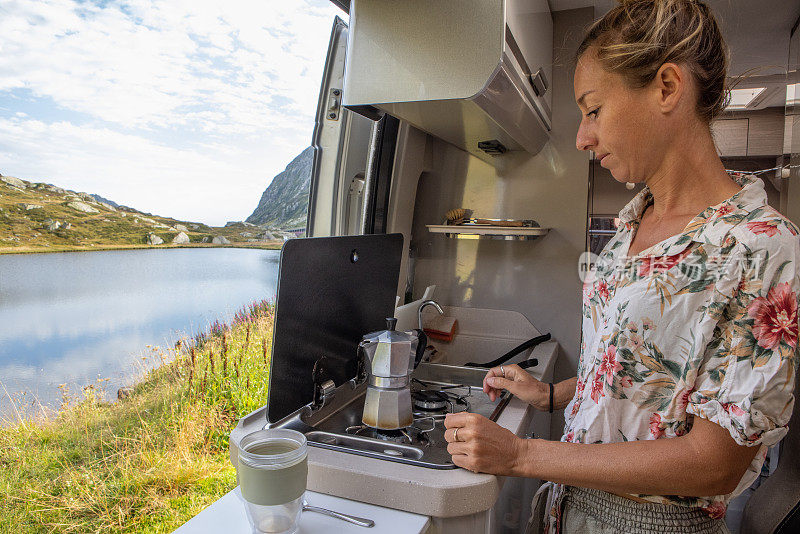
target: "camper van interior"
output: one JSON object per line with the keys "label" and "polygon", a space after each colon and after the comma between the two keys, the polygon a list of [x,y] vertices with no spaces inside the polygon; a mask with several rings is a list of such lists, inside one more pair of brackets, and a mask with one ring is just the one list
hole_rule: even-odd
{"label": "camper van interior", "polygon": [[[507,363],[526,363],[533,376],[549,382],[574,376],[581,345],[581,258],[600,251],[616,229],[616,215],[642,187],[616,181],[590,152],[576,150],[575,137],[581,118],[573,92],[574,53],[587,26],[614,6],[611,0],[460,0],[454,1],[332,0],[349,15],[334,21],[318,105],[306,242],[331,237],[331,257],[344,250],[349,260],[341,263],[342,280],[362,280],[311,304],[341,313],[335,298],[379,311],[387,300],[397,322],[388,328],[396,334],[427,330],[427,338],[390,335],[362,341],[365,330],[350,341],[368,353],[372,368],[349,366],[350,355],[326,371],[313,354],[296,355],[309,340],[279,323],[304,285],[283,280],[291,261],[303,262],[301,241],[287,243],[282,260],[269,405],[241,419],[231,435],[231,455],[235,462],[237,440],[247,433],[269,427],[302,429],[308,440],[308,498],[312,503],[374,520],[378,532],[489,533],[524,532],[538,481],[473,473],[453,466],[443,439],[442,417],[446,411],[476,411],[521,436],[560,439],[564,414],[537,412],[515,397],[492,403],[481,389],[486,364],[510,353]],[[730,84],[734,89],[729,107],[711,126],[725,168],[754,174],[764,180],[770,205],[800,225],[800,2],[783,0],[709,0],[730,49]],[[800,486],[800,419],[795,415],[787,438],[770,453],[760,480],[730,505],[726,521],[731,532],[796,532]],[[363,378],[368,375],[390,382],[398,376],[380,374],[372,354],[386,348],[404,344],[408,382],[414,414],[394,413],[385,389],[376,399]],[[178,532],[246,531],[248,527],[239,498],[232,492],[183,526]],[[300,532],[360,532],[365,528],[318,514],[303,514]],[[380,417],[414,417],[402,423],[362,425],[365,395]],[[347,330],[340,318],[317,318],[323,335]],[[359,246],[372,271],[347,272],[358,264]],[[385,241],[359,245],[358,236],[381,236]],[[453,219],[474,219],[473,224],[452,225]],[[397,288],[385,293],[386,279]]]}

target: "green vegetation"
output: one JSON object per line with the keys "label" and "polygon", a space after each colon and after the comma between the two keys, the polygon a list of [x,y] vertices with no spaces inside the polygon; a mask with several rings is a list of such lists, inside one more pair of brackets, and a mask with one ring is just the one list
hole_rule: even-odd
{"label": "green vegetation", "polygon": [[[130,208],[116,208],[97,201],[88,194],[64,190],[50,185],[14,179],[19,187],[6,182],[9,177],[0,178],[0,253],[47,252],[117,248],[164,248],[176,246],[193,247],[229,246],[279,249],[283,242],[282,238],[266,241],[258,241],[258,234],[265,234],[263,229],[239,223],[223,227],[211,227],[204,224],[187,222],[140,212]],[[173,245],[171,240],[183,230],[191,242],[181,245]],[[152,246],[147,244],[147,236],[152,233],[161,238],[165,244]],[[211,243],[214,237],[223,237],[229,241],[229,245],[215,245]],[[84,212],[69,205],[76,202],[84,204],[91,212]]]}
{"label": "green vegetation", "polygon": [[119,532],[132,533],[169,533],[236,486],[235,472],[228,458],[228,434],[239,418],[266,403],[273,309],[266,301],[253,304],[237,313],[231,325],[215,323],[207,333],[169,349],[151,348],[152,354],[162,365],[146,373],[129,396],[115,403],[103,402],[94,385],[84,388],[83,399],[65,399],[60,412],[50,420],[20,420],[7,423],[0,431],[0,532],[51,533]]}

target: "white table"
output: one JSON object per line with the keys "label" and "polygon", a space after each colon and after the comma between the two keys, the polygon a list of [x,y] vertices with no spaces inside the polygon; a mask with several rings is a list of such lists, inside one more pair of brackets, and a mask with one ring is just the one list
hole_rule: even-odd
{"label": "white table", "polygon": [[[429,517],[308,491],[304,495],[309,504],[348,514],[371,519],[376,522],[373,528],[362,527],[315,512],[303,512],[300,517],[298,534],[328,534],[333,533],[360,534],[420,534],[426,532],[430,523]],[[239,487],[238,486],[176,530],[173,534],[251,534],[251,528],[247,518]]]}

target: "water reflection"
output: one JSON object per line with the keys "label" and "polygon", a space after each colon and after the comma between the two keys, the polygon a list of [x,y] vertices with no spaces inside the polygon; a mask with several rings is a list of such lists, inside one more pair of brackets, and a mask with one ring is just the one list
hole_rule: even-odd
{"label": "water reflection", "polygon": [[[81,386],[107,378],[103,385],[112,397],[121,385],[130,383],[134,372],[158,361],[145,351],[147,345],[172,345],[181,335],[192,335],[203,330],[215,319],[229,319],[238,308],[255,300],[275,298],[280,251],[233,249],[166,249],[160,250],[105,251],[81,253],[0,256],[0,383],[13,397],[26,392],[19,400],[29,412],[36,407],[35,398],[46,406],[56,407],[60,401],[59,384],[69,383],[74,394]],[[0,415],[10,415],[12,408],[9,397],[0,389]]]}

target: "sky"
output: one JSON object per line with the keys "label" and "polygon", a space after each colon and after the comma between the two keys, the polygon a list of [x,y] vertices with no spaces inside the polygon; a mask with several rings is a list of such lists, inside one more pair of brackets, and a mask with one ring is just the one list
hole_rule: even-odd
{"label": "sky", "polygon": [[118,203],[159,215],[216,225],[250,216],[269,181],[311,142],[320,84],[334,16],[347,20],[347,15],[328,0],[133,0],[127,1],[3,0],[0,4],[0,174],[101,195]]}

